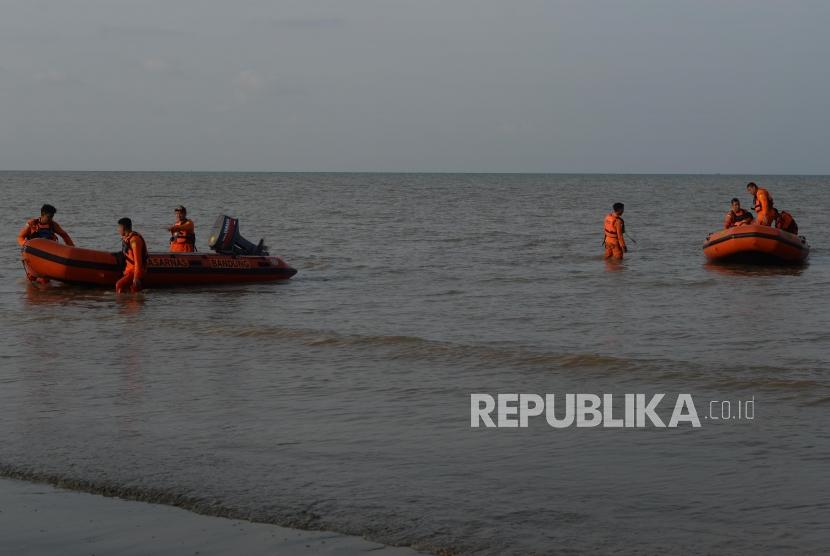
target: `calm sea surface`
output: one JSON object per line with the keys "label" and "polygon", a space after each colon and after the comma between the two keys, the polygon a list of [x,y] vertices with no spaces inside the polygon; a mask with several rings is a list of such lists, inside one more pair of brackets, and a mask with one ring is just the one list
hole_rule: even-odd
{"label": "calm sea surface", "polygon": [[[0,219],[5,246],[0,252],[0,468],[3,474],[61,481],[67,485],[292,526],[332,529],[390,543],[469,554],[601,552],[636,553],[821,553],[830,545],[830,252],[825,243],[830,191],[827,177],[365,174],[0,173]],[[25,283],[15,233],[46,201],[58,206],[57,220],[81,246],[114,252],[119,245],[114,222],[129,215],[152,249],[164,250],[175,204],[188,206],[203,251],[212,220],[221,212],[240,217],[243,236],[261,238],[300,272],[284,284],[148,291],[137,298],[117,299],[113,292],[58,286],[36,290]],[[539,419],[526,429],[470,429],[469,405],[472,392],[691,393],[702,410],[710,400],[755,400],[755,420],[705,421],[699,429],[552,429]],[[784,270],[706,267],[700,247],[707,234],[719,228],[731,196],[750,204],[743,185],[751,178],[770,189],[778,206],[792,211],[813,249],[808,267]],[[623,265],[607,265],[601,258],[601,221],[616,200],[626,202],[626,225],[636,241]]]}

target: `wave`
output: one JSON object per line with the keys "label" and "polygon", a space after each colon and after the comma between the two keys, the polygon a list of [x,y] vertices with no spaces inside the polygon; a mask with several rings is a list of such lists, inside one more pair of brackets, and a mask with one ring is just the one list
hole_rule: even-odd
{"label": "wave", "polygon": [[266,326],[228,328],[223,326],[208,326],[202,332],[219,335],[250,338],[250,337],[299,340],[305,345],[314,347],[351,348],[388,348],[386,355],[391,358],[434,360],[446,362],[465,362],[480,363],[489,366],[531,366],[552,365],[566,369],[613,368],[620,370],[631,370],[654,362],[593,354],[537,352],[521,348],[509,348],[470,344],[463,344],[427,339],[417,336],[395,335],[348,335],[330,331]]}
{"label": "wave", "polygon": [[[247,521],[311,531],[333,531],[348,535],[361,534],[355,531],[340,531],[328,525],[320,515],[307,509],[298,509],[292,512],[272,514],[253,509],[246,510],[228,505],[219,500],[199,496],[171,488],[142,487],[109,481],[96,481],[60,474],[39,471],[29,467],[21,467],[0,463],[0,477],[50,485],[62,489],[135,501],[176,507],[202,515]],[[414,542],[410,543],[402,542],[396,543],[386,535],[379,535],[384,538],[377,540],[389,546],[409,547],[421,551],[429,551],[442,556],[453,556],[458,553],[456,550]]]}
{"label": "wave", "polygon": [[805,405],[810,406],[821,406],[830,405],[830,396],[826,396],[828,397],[823,397],[812,401],[805,404]]}
{"label": "wave", "polygon": [[715,389],[745,390],[756,389],[783,392],[794,392],[819,396],[830,394],[830,384],[820,379],[804,376],[805,369],[797,371],[801,376],[795,376],[796,371],[792,367],[785,370],[772,366],[727,365],[713,369],[711,365],[683,360],[622,357],[591,353],[575,353],[542,351],[519,346],[499,346],[457,343],[404,335],[374,335],[344,334],[326,330],[268,326],[233,327],[204,323],[200,332],[211,335],[291,341],[314,349],[357,350],[362,357],[366,357],[366,350],[374,350],[376,357],[389,361],[406,360],[490,369],[501,372],[511,369],[530,372],[577,371],[582,378],[612,376],[619,380],[646,381],[652,385],[662,387],[665,380]]}

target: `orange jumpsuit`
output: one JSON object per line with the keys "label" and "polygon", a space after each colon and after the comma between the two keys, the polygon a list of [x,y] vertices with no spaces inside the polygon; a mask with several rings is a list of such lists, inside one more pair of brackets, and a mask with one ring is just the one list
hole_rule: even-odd
{"label": "orange jumpsuit", "polygon": [[133,292],[140,291],[141,287],[136,287],[133,283],[135,279],[142,280],[146,272],[146,267],[148,255],[145,241],[141,235],[135,232],[130,232],[122,241],[122,253],[124,254],[126,265],[122,278],[116,284],[116,293],[122,293],[127,289]]}
{"label": "orange jumpsuit", "polygon": [[170,228],[173,235],[170,242],[170,252],[195,252],[195,226],[192,220],[186,219],[183,221],[179,221]]}
{"label": "orange jumpsuit", "polygon": [[18,244],[22,246],[27,240],[35,238],[44,238],[53,241],[57,241],[57,236],[60,236],[68,246],[74,246],[74,243],[70,237],[57,223],[53,221],[48,224],[43,224],[38,217],[28,221],[24,227],[19,232],[17,239]]}
{"label": "orange jumpsuit", "polygon": [[746,209],[740,209],[740,213],[737,213],[731,210],[727,213],[724,222],[724,229],[735,227],[752,223],[753,219],[752,215]]}
{"label": "orange jumpsuit", "polygon": [[605,236],[604,243],[605,249],[604,258],[608,258],[623,259],[625,249],[624,230],[624,222],[622,218],[613,212],[607,215],[604,222],[604,232]]}
{"label": "orange jumpsuit", "polygon": [[775,216],[773,208],[773,199],[767,190],[759,187],[754,198],[754,209],[756,213],[756,217],[759,224],[768,226],[772,225]]}

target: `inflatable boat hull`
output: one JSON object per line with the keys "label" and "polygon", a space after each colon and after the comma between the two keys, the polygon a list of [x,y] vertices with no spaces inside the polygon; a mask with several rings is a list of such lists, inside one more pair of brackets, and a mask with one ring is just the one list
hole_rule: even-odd
{"label": "inflatable boat hull", "polygon": [[[143,281],[146,287],[162,287],[230,283],[270,282],[288,279],[298,272],[286,264],[279,256],[245,256],[210,253],[149,253],[147,271]],[[46,239],[32,239],[22,247],[22,260],[28,276],[32,278],[40,278],[81,285],[113,287],[121,276],[123,267],[118,254],[66,246]]]}
{"label": "inflatable boat hull", "polygon": [[710,234],[703,246],[704,254],[710,262],[742,262],[760,264],[800,264],[806,261],[810,248],[805,238],[768,226],[753,224],[726,229]]}

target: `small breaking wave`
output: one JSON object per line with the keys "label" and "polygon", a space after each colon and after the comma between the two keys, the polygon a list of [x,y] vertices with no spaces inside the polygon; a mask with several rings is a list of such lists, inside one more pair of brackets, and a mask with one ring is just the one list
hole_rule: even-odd
{"label": "small breaking wave", "polygon": [[631,358],[590,353],[577,353],[542,351],[519,346],[501,346],[457,343],[405,335],[375,335],[345,334],[332,331],[274,326],[255,326],[233,327],[204,323],[200,332],[204,334],[248,338],[263,338],[293,342],[309,348],[353,351],[364,358],[368,349],[374,357],[388,361],[404,360],[503,371],[515,370],[542,373],[554,371],[577,372],[584,377],[613,377],[617,380],[666,380],[681,384],[715,389],[744,390],[756,389],[787,394],[809,395],[811,404],[815,396],[830,395],[830,384],[819,379],[808,377],[793,377],[793,369],[789,369],[789,378],[781,378],[782,370],[771,366],[726,365],[715,370],[703,363],[666,359]]}
{"label": "small breaking wave", "polygon": [[[217,500],[173,488],[157,488],[124,484],[112,481],[92,480],[62,474],[39,471],[28,467],[19,467],[0,463],[0,478],[10,479],[50,485],[62,489],[133,501],[177,507],[201,515],[254,522],[310,531],[334,531],[349,535],[362,533],[358,531],[337,531],[336,527],[329,526],[323,517],[310,509],[299,509],[289,512],[271,512],[262,510],[238,508]],[[409,547],[421,551],[429,551],[440,556],[452,556],[458,553],[455,549],[445,547],[403,542],[395,543],[387,534],[379,541],[392,546]]]}

